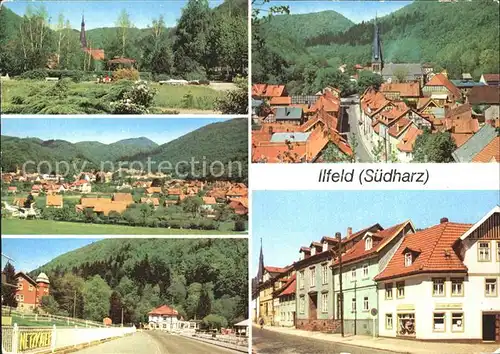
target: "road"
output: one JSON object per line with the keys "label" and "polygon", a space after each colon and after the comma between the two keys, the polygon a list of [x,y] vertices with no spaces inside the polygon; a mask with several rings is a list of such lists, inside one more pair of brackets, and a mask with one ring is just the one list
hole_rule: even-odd
{"label": "road", "polygon": [[346,111],[349,118],[349,135],[352,140],[352,134],[355,134],[357,143],[356,151],[357,162],[373,162],[371,156],[367,150],[364,144],[360,135],[359,126],[359,104],[352,104]]}
{"label": "road", "polygon": [[210,353],[219,354],[233,354],[238,352],[195,340],[182,337],[178,335],[174,335],[159,331],[145,331],[139,332],[132,335],[110,341],[75,352],[81,354],[134,354],[138,353],[157,354],[206,354]]}
{"label": "road", "polygon": [[313,340],[307,337],[279,333],[274,331],[270,331],[265,329],[261,330],[254,327],[252,334],[253,338],[253,349],[255,353],[260,354],[309,354],[313,353],[318,354],[336,354],[340,353],[361,354],[383,354],[388,352],[383,350],[379,350],[371,348],[365,348],[348,345],[347,344],[315,339]]}

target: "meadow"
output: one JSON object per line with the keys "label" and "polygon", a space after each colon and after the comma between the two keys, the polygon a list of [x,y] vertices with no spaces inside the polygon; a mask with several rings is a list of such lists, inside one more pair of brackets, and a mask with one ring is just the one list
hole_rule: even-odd
{"label": "meadow", "polygon": [[3,218],[1,224],[2,230],[2,234],[9,235],[35,235],[39,234],[48,235],[58,234],[79,235],[180,235],[202,235],[241,234],[232,230],[233,226],[233,222],[226,222],[220,224],[219,230],[203,230],[181,229],[156,228],[118,225],[98,224],[45,220],[32,220],[10,219]]}
{"label": "meadow", "polygon": [[[12,114],[103,114],[110,113],[109,105],[124,90],[120,82],[108,84],[98,84],[94,82],[71,82],[58,93],[58,82],[48,82],[37,80],[4,80],[1,86],[1,107],[3,113]],[[216,99],[224,96],[224,92],[208,86],[178,86],[162,85],[153,82],[149,85],[156,90],[150,113],[158,114],[195,113],[202,113],[206,114],[217,113],[214,109]]]}

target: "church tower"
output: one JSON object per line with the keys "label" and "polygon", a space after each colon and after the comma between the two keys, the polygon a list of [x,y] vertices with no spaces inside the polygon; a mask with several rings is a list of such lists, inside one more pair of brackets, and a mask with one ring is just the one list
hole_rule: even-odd
{"label": "church tower", "polygon": [[372,71],[377,73],[381,73],[383,68],[383,64],[382,47],[380,37],[379,29],[377,23],[377,17],[375,18],[374,31],[373,45],[372,52],[372,64],[371,62]]}
{"label": "church tower", "polygon": [[260,250],[259,261],[257,277],[258,282],[260,283],[263,281],[264,263],[264,259],[262,245],[262,237],[261,239],[261,245]]}
{"label": "church tower", "polygon": [[82,15],[81,29],[80,36],[80,40],[82,48],[87,48],[87,43],[86,39],[85,26],[84,16]]}

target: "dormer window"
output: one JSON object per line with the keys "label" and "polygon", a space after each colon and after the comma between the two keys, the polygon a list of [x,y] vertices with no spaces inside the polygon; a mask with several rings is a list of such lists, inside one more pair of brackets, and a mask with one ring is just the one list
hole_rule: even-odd
{"label": "dormer window", "polygon": [[322,251],[324,252],[328,250],[328,244],[329,243],[325,242],[324,241]]}
{"label": "dormer window", "polygon": [[370,250],[372,247],[373,242],[372,237],[367,237],[365,241],[365,250]]}
{"label": "dormer window", "polygon": [[406,254],[405,252],[405,267],[408,267],[412,265],[413,259],[412,254],[411,252],[407,252]]}
{"label": "dormer window", "polygon": [[316,253],[316,248],[315,247],[311,247],[311,256],[315,255]]}

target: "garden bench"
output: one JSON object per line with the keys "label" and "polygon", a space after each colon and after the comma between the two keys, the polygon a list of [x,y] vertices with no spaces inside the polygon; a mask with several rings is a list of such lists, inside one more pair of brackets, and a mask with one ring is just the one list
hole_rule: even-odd
{"label": "garden bench", "polygon": [[45,80],[48,81],[59,81],[59,78],[57,77],[46,77]]}

